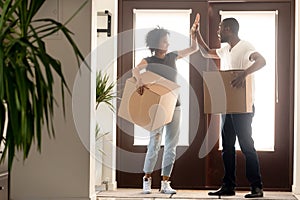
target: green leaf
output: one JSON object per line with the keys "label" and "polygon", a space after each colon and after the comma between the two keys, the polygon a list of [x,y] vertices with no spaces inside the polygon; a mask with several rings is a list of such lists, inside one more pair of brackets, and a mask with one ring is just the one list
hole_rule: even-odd
{"label": "green leaf", "polygon": [[109,83],[109,76],[106,74],[102,76],[101,71],[98,71],[96,75],[96,110],[100,104],[101,103],[106,103],[112,111],[115,111],[115,109],[112,103],[111,102],[116,96],[113,92],[114,86],[115,88],[115,83]]}
{"label": "green leaf", "polygon": [[[3,162],[6,155],[8,156],[8,167],[11,171],[16,152],[21,151],[24,159],[28,158],[32,144],[37,143],[37,151],[41,151],[43,135],[43,127],[47,127],[48,137],[55,137],[55,133],[53,121],[54,113],[54,106],[58,105],[54,95],[54,78],[58,77],[60,81],[61,87],[63,111],[65,116],[65,91],[71,93],[64,76],[63,71],[63,67],[60,61],[48,54],[45,39],[49,36],[61,32],[71,46],[79,67],[82,62],[88,66],[84,59],[84,57],[77,45],[72,38],[73,34],[65,25],[52,19],[41,19],[33,20],[36,14],[44,4],[45,0],[8,0],[0,2],[0,72],[0,136],[1,142],[5,142],[4,152],[1,157],[0,161]],[[6,137],[3,137],[5,119],[4,115],[5,111],[3,102],[6,102],[8,113],[8,121]],[[86,0],[76,13],[88,2]]]}

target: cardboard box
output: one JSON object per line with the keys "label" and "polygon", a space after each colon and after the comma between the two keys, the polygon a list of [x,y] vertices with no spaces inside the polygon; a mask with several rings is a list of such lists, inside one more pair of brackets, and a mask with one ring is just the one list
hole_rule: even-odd
{"label": "cardboard box", "polygon": [[203,72],[204,96],[204,113],[212,114],[223,113],[243,113],[252,112],[252,103],[253,105],[252,96],[252,83],[251,76],[247,76],[246,81],[245,87],[241,88],[235,88],[231,86],[231,82],[234,78],[234,72],[242,70],[228,70],[226,71],[215,71]]}
{"label": "cardboard box", "polygon": [[152,72],[148,71],[141,74],[141,76],[143,83],[148,86],[146,87],[142,96],[136,92],[136,80],[132,77],[126,80],[125,86],[122,97],[118,113],[118,117],[119,116],[125,119],[150,131],[154,130],[172,121],[173,116],[179,92],[180,86],[175,83]]}

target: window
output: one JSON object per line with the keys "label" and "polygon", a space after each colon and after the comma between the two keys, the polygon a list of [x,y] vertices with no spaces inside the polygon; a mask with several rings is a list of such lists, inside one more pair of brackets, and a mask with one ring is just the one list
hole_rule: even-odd
{"label": "window", "polygon": [[[149,50],[146,48],[145,39],[147,33],[154,28],[158,26],[170,30],[170,42],[169,51],[180,50],[188,47],[190,44],[189,34],[190,30],[190,18],[191,10],[165,10],[157,9],[159,10],[147,9],[134,9],[134,46],[135,50],[134,55],[134,65],[138,64],[143,58],[151,55]],[[189,137],[188,132],[189,134],[189,61],[188,57],[178,60],[176,64],[178,69],[179,75],[178,83],[181,87],[180,94],[182,107],[181,105],[182,116],[181,129],[179,141],[179,145],[184,146],[188,145]],[[134,132],[134,145],[147,145],[149,140],[149,132],[144,129],[140,127],[135,125]],[[164,144],[164,135],[163,137],[162,144]]]}
{"label": "window", "polygon": [[[236,18],[240,24],[239,36],[241,40],[246,40],[253,44],[257,51],[261,53],[265,58],[267,63],[265,67],[255,73],[255,114],[252,125],[253,137],[256,149],[262,151],[274,151],[274,137],[275,107],[275,103],[277,100],[277,81],[276,52],[277,20],[278,11],[220,11],[221,19],[232,17]],[[237,147],[239,150],[238,144]]]}

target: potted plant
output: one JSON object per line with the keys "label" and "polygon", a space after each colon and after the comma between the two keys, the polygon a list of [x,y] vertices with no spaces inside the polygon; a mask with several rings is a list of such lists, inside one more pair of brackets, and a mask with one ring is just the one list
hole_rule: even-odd
{"label": "potted plant", "polygon": [[[110,82],[108,74],[102,74],[100,70],[96,74],[96,110],[98,109],[101,104],[107,105],[110,110],[114,112],[115,112],[115,108],[112,102],[112,101],[116,96],[113,90],[115,86],[115,82]],[[103,142],[108,142],[107,138],[104,137],[110,133],[109,131],[103,131],[102,127],[96,122],[95,132],[96,152],[95,156],[97,161],[96,165],[97,171],[96,176],[96,180],[98,177],[100,181],[102,178],[102,156],[106,155],[104,150],[103,147]],[[99,190],[107,190],[108,188],[108,184],[107,180],[98,183],[102,186],[98,185],[101,189]]]}
{"label": "potted plant", "polygon": [[[1,15],[0,13],[0,142],[4,142],[4,149],[0,161],[4,161],[5,156],[8,155],[8,169],[11,170],[15,154],[18,151],[23,152],[23,159],[27,159],[32,144],[35,140],[39,151],[41,150],[42,128],[46,125],[49,135],[53,136],[55,132],[53,124],[53,109],[56,102],[53,92],[54,76],[59,76],[61,83],[61,88],[63,109],[64,111],[64,94],[66,90],[70,92],[62,72],[62,66],[59,60],[51,56],[47,51],[46,44],[44,40],[49,36],[60,32],[64,35],[74,51],[79,67],[81,61],[84,61],[84,57],[73,40],[72,34],[66,26],[67,24],[85,4],[85,2],[71,18],[64,24],[48,18],[40,19],[33,19],[46,0],[4,0],[0,2]],[[3,135],[4,132],[5,122],[8,122],[6,135]],[[7,106],[7,120],[5,114],[5,107]]]}
{"label": "potted plant", "polygon": [[[111,111],[115,112],[115,108],[113,104],[112,103],[113,98],[117,97],[114,94],[113,90],[115,86],[115,83],[113,82],[109,82],[109,76],[106,74],[102,75],[101,71],[98,71],[96,75],[96,109],[98,109],[99,105],[102,103],[106,104],[110,109]],[[108,132],[103,132],[99,124],[96,124],[95,131],[96,142],[98,141],[102,142],[104,136],[110,133]],[[104,153],[104,151],[100,148],[97,149],[102,153]]]}
{"label": "potted plant", "polygon": [[115,109],[111,101],[116,97],[113,92],[114,86],[115,88],[115,83],[111,82],[109,82],[109,76],[106,74],[102,75],[101,71],[98,71],[96,75],[96,110],[100,104],[103,103],[107,104],[112,111],[115,111]]}

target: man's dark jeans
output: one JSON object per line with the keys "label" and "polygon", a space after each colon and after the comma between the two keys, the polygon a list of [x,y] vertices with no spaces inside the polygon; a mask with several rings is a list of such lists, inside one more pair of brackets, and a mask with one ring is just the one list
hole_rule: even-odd
{"label": "man's dark jeans", "polygon": [[253,105],[253,113],[230,114],[222,115],[222,126],[223,124],[222,133],[222,144],[223,148],[222,153],[223,160],[225,173],[223,180],[223,184],[230,187],[236,187],[235,177],[236,179],[236,153],[235,148],[236,136],[238,139],[241,150],[245,157],[246,161],[246,174],[247,178],[250,183],[251,187],[257,187],[262,188],[262,184],[259,163],[258,157],[256,151],[254,147],[254,142],[252,138],[252,129],[251,125],[255,110]]}

